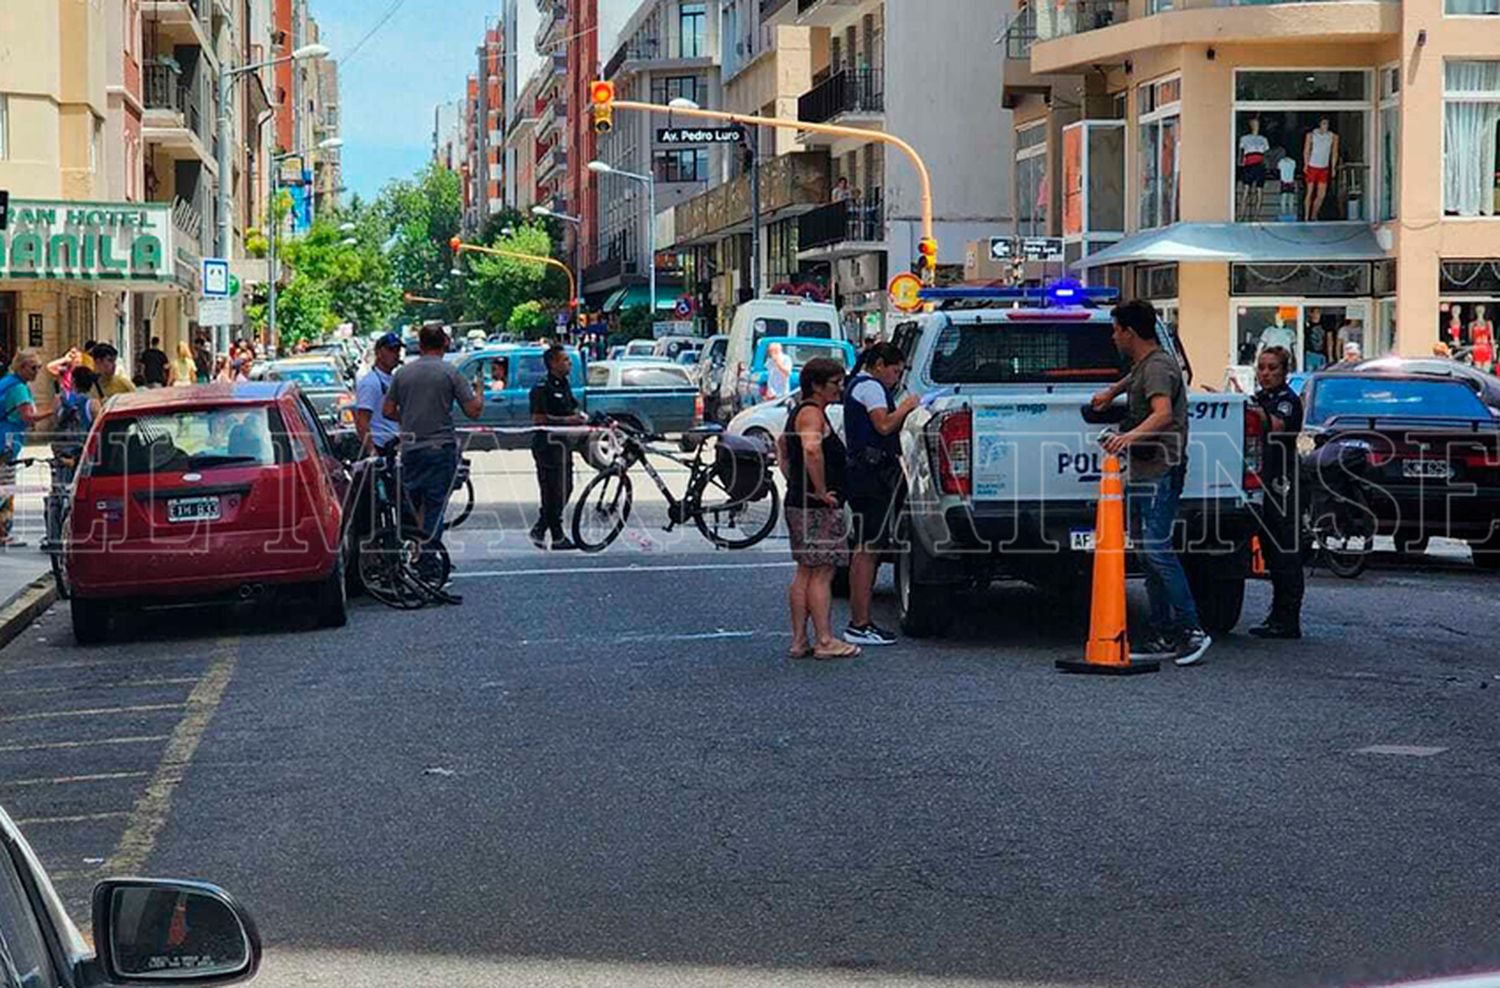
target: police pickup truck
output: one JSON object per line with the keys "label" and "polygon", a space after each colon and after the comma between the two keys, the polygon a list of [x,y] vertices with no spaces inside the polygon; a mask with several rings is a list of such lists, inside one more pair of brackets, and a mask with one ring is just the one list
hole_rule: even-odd
{"label": "police pickup truck", "polygon": [[[1057,593],[1064,602],[1087,608],[1095,515],[1104,456],[1098,437],[1125,416],[1124,398],[1102,413],[1090,409],[1090,397],[1128,370],[1112,342],[1111,291],[1062,285],[1047,289],[933,289],[923,294],[935,307],[897,325],[892,340],[907,355],[906,387],[928,397],[904,424],[902,443],[907,505],[901,523],[896,581],[901,628],[910,636],[941,635],[955,612],[955,589],[986,587],[994,578],[1018,579]],[[1250,563],[1251,507],[1260,499],[1258,471],[1262,442],[1259,417],[1247,415],[1244,395],[1189,392],[1187,466],[1177,539],[1205,629],[1219,635],[1238,623]],[[1159,342],[1182,361],[1180,342],[1159,325]],[[1138,562],[1131,558],[1128,571],[1139,576]]]}

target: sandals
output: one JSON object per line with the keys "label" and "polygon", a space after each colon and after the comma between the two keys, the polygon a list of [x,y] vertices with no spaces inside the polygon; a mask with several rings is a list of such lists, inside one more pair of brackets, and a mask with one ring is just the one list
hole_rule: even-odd
{"label": "sandals", "polygon": [[855,658],[862,654],[862,650],[858,647],[843,641],[835,640],[826,648],[813,649],[812,658],[819,660],[834,660]]}
{"label": "sandals", "polygon": [[788,649],[787,656],[790,659],[797,660],[811,658],[814,654],[814,649],[810,646],[805,646],[800,649],[792,648]]}

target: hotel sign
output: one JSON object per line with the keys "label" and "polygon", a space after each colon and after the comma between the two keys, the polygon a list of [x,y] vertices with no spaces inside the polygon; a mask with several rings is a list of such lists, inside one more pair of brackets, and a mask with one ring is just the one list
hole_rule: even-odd
{"label": "hotel sign", "polygon": [[174,226],[169,203],[107,203],[11,199],[8,228],[0,232],[0,279],[73,280],[87,282],[120,282],[145,286],[177,284],[175,259]]}

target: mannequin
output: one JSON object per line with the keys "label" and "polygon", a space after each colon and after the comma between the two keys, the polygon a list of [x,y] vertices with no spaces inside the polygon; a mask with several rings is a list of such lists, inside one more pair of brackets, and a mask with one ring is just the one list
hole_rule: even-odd
{"label": "mannequin", "polygon": [[1463,329],[1461,319],[1461,306],[1455,305],[1450,308],[1450,319],[1447,329],[1450,346],[1457,346],[1462,343],[1463,335]]}
{"label": "mannequin", "polygon": [[1310,222],[1318,220],[1330,182],[1339,162],[1339,136],[1331,130],[1331,122],[1329,116],[1320,117],[1317,129],[1308,132],[1304,140],[1303,161],[1306,190],[1305,197],[1305,219]]}
{"label": "mannequin", "polygon": [[1279,159],[1276,166],[1279,178],[1279,203],[1278,220],[1285,222],[1296,221],[1296,164],[1290,155],[1284,154]]}
{"label": "mannequin", "polygon": [[1327,365],[1330,361],[1328,353],[1329,343],[1326,329],[1323,325],[1321,308],[1313,308],[1308,311],[1304,335],[1305,363],[1307,371],[1315,371]]}
{"label": "mannequin", "polygon": [[1260,118],[1251,116],[1248,123],[1249,132],[1239,138],[1238,146],[1239,176],[1241,184],[1239,214],[1241,221],[1258,219],[1263,203],[1263,187],[1266,176],[1266,155],[1270,148],[1269,142],[1260,132]]}
{"label": "mannequin", "polygon": [[1486,317],[1487,305],[1478,303],[1474,308],[1475,318],[1469,325],[1469,334],[1472,351],[1473,365],[1485,371],[1490,371],[1494,368],[1495,350],[1494,330],[1492,324]]}
{"label": "mannequin", "polygon": [[1292,353],[1296,354],[1296,332],[1290,327],[1286,326],[1283,314],[1278,310],[1274,319],[1274,325],[1265,327],[1262,331],[1256,350],[1257,355],[1266,349],[1273,346],[1283,347]]}

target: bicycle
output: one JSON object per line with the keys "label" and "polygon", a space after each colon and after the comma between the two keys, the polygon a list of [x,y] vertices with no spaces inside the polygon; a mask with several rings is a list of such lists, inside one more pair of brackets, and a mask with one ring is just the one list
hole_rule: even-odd
{"label": "bicycle", "polygon": [[[417,609],[429,603],[461,604],[462,598],[443,589],[451,573],[451,558],[440,539],[425,540],[405,495],[400,491],[394,443],[386,451],[354,463],[356,481],[351,486],[350,499],[361,497],[365,481],[369,482],[373,505],[368,527],[356,540],[356,575],[368,594],[379,602],[398,609]],[[346,518],[355,518],[357,503],[346,510]]]}
{"label": "bicycle", "polygon": [[[572,540],[585,552],[601,552],[616,540],[628,521],[634,502],[629,470],[639,463],[668,503],[668,531],[691,520],[708,540],[722,549],[751,548],[772,533],[780,517],[780,494],[772,478],[767,452],[756,442],[723,435],[718,428],[694,430],[705,439],[697,444],[691,459],[650,446],[665,439],[613,421],[608,426],[620,453],[588,483],[577,500],[572,521]],[[647,457],[655,455],[690,469],[686,493],[678,500]],[[704,453],[712,446],[715,454],[710,462]]]}
{"label": "bicycle", "polygon": [[45,534],[40,547],[48,556],[59,598],[68,599],[70,594],[65,567],[65,527],[71,511],[71,484],[78,462],[79,454],[56,451],[54,457],[30,457],[16,461],[16,467],[45,463],[50,470],[50,488],[44,499],[44,514]]}
{"label": "bicycle", "polygon": [[466,457],[461,460],[449,497],[445,511],[444,530],[458,528],[470,517],[475,505],[475,493],[472,477],[472,465],[470,460]]}

